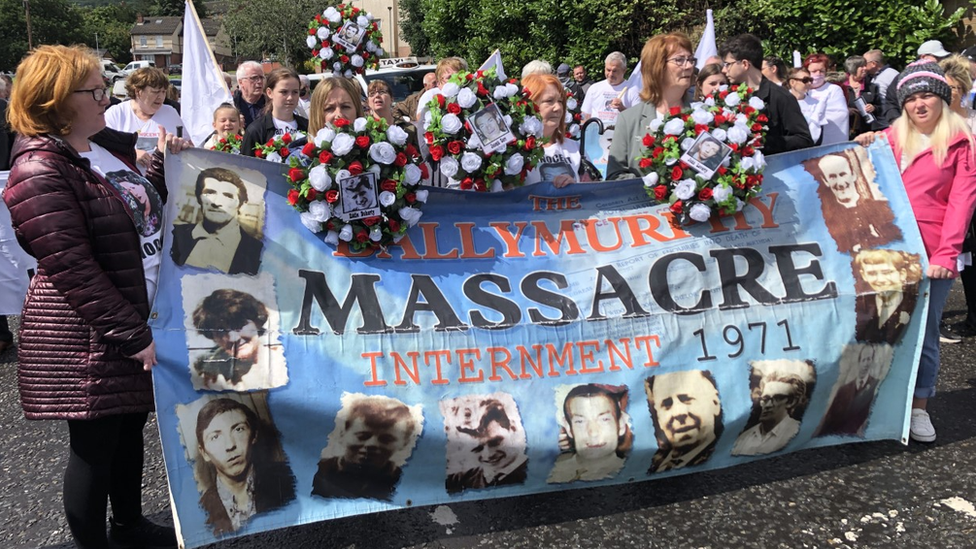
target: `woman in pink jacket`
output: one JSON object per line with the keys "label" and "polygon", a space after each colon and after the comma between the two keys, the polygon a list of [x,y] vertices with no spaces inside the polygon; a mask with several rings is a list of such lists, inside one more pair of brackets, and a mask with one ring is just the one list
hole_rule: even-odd
{"label": "woman in pink jacket", "polygon": [[[976,144],[966,122],[949,108],[951,90],[942,71],[936,63],[917,62],[908,66],[899,77],[897,98],[902,107],[902,115],[884,132],[898,162],[904,184],[918,224],[929,262],[926,274],[930,279],[930,301],[912,409],[910,438],[920,442],[933,442],[937,434],[926,410],[927,400],[934,396],[939,364],[939,320],[954,277],[958,276],[957,261],[976,202]],[[863,145],[870,144],[876,134],[864,134],[856,139]]]}

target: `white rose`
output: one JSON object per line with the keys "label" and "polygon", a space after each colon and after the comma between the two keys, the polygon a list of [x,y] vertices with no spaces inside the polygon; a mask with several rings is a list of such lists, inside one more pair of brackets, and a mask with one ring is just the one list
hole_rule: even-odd
{"label": "white rose", "polygon": [[740,113],[734,116],[734,125],[747,126],[748,122],[748,118],[744,114]]}
{"label": "white rose", "polygon": [[323,222],[327,221],[332,215],[331,207],[325,200],[313,200],[309,206],[309,212],[315,221]]}
{"label": "white rose", "polygon": [[543,125],[540,119],[534,116],[530,116],[525,118],[519,127],[519,131],[524,135],[532,135],[537,137],[541,137],[543,129]]}
{"label": "white rose", "polygon": [[564,117],[564,121],[567,125],[568,124],[572,123],[573,119],[573,115],[569,112],[567,110]]}
{"label": "white rose", "polygon": [[369,156],[375,161],[381,164],[391,165],[396,157],[396,152],[394,148],[390,143],[384,142],[377,142],[370,147]]}
{"label": "white rose", "polygon": [[333,63],[333,71],[337,73],[341,73],[342,68],[342,64],[338,61]]}
{"label": "white rose", "polygon": [[495,193],[498,192],[502,192],[505,190],[502,182],[497,179],[493,179],[489,192]]}
{"label": "white rose", "polygon": [[690,108],[694,111],[701,110],[704,103],[696,101],[689,104]]}
{"label": "white rose", "polygon": [[727,138],[727,134],[725,130],[720,128],[717,128],[710,131],[711,135],[717,140],[724,142]]}
{"label": "white rose", "polygon": [[743,157],[740,161],[740,168],[745,171],[753,170],[756,168],[755,164],[755,160],[751,157]]}
{"label": "white rose", "polygon": [[352,228],[350,224],[345,224],[341,229],[338,236],[341,240],[347,242],[351,240],[353,235]]}
{"label": "white rose", "polygon": [[677,135],[681,134],[684,130],[685,126],[685,122],[680,118],[673,118],[667,122],[664,127],[664,133],[667,135]]}
{"label": "white rose", "polygon": [[729,129],[727,133],[728,141],[732,143],[738,144],[742,144],[747,140],[749,136],[749,132],[742,128],[741,126],[735,125]]}
{"label": "white rose", "polygon": [[694,220],[699,222],[703,222],[708,220],[711,216],[711,209],[707,205],[700,203],[695,203],[691,208],[689,212],[689,217]]}
{"label": "white rose", "polygon": [[353,66],[358,68],[363,66],[364,62],[363,58],[360,55],[356,54],[351,57],[350,61]]}
{"label": "white rose", "polygon": [[766,164],[765,158],[761,151],[756,150],[753,157],[754,161],[756,165],[756,170],[759,171],[765,168]]}
{"label": "white rose", "polygon": [[376,47],[375,43],[371,41],[367,41],[365,47],[367,51],[371,52],[371,53],[375,51]]}
{"label": "white rose", "polygon": [[513,120],[511,116],[509,115],[504,115],[503,118],[505,122],[505,127],[507,128],[511,128]]}
{"label": "white rose", "polygon": [[332,184],[332,180],[325,166],[320,164],[312,168],[309,173],[309,180],[312,187],[317,191],[321,192],[330,188]]}
{"label": "white rose", "polygon": [[331,7],[326,8],[323,13],[323,16],[331,20],[331,17],[338,12],[333,6],[329,6]]}
{"label": "white rose", "polygon": [[378,164],[374,164],[365,170],[369,173],[372,173],[377,175],[377,176],[382,172],[381,168]]}
{"label": "white rose", "polygon": [[322,229],[322,225],[319,221],[315,220],[313,215],[309,212],[304,212],[300,214],[300,219],[303,225],[310,231],[314,233],[319,233]]}
{"label": "white rose", "polygon": [[374,20],[375,18],[371,12],[367,12],[365,15],[365,16],[369,22],[375,21]]}
{"label": "white rose", "polygon": [[347,69],[343,73],[344,77],[348,79],[353,77],[353,73],[352,71]]}
{"label": "white rose", "polygon": [[369,25],[369,21],[368,18],[363,15],[359,15],[357,18],[356,23],[357,23],[359,27],[365,27]]}
{"label": "white rose", "polygon": [[471,173],[480,168],[482,164],[482,158],[477,154],[469,152],[465,152],[461,158],[461,166],[466,172]]}
{"label": "white rose", "polygon": [[678,159],[673,157],[671,158],[667,158],[665,161],[666,166],[672,166],[677,163]]}
{"label": "white rose", "polygon": [[691,116],[697,125],[698,124],[705,125],[709,124],[714,120],[714,116],[710,112],[703,110],[694,110]]}
{"label": "white rose", "polygon": [[340,182],[351,177],[351,173],[345,169],[341,169],[336,172],[335,177],[336,182]]}
{"label": "white rose", "polygon": [[571,97],[567,99],[567,102],[566,107],[568,111],[572,111],[577,109],[578,103],[576,99],[572,97]]}
{"label": "white rose", "polygon": [[686,151],[690,149],[694,144],[695,143],[695,139],[689,137],[682,140],[681,145],[680,143],[681,150]]}
{"label": "white rose", "polygon": [[524,166],[524,159],[520,153],[515,153],[506,160],[504,171],[506,175],[515,175],[520,174]]}
{"label": "white rose", "polygon": [[512,97],[520,92],[520,88],[516,85],[511,83],[507,83],[505,87],[506,87],[508,97]]}
{"label": "white rose", "polygon": [[725,84],[723,84],[719,86],[718,89],[719,92],[723,91],[727,91],[729,89],[729,85]]}
{"label": "white rose", "polygon": [[419,220],[423,213],[423,212],[417,209],[408,206],[399,209],[398,212],[399,215],[407,225],[411,227],[415,225]]}
{"label": "white rose", "polygon": [[730,107],[735,107],[741,102],[741,98],[737,92],[731,92],[733,93],[728,93],[725,99],[725,104]]}
{"label": "white rose", "polygon": [[652,187],[656,186],[659,180],[659,175],[655,172],[650,172],[642,178],[645,186]]}
{"label": "white rose", "polygon": [[738,198],[736,198],[736,204],[735,211],[737,212],[741,211],[744,207],[745,206],[745,202],[744,202]]}
{"label": "white rose", "polygon": [[422,203],[426,203],[429,194],[429,190],[421,189],[415,192],[415,200]]}
{"label": "white rose", "polygon": [[413,164],[407,164],[404,168],[404,183],[408,185],[413,185],[417,184],[420,180],[422,176],[422,172],[420,168]]}
{"label": "white rose", "polygon": [[457,133],[462,128],[462,124],[459,118],[455,115],[451,113],[448,113],[441,118],[441,127],[444,132],[452,135]]}
{"label": "white rose", "polygon": [[658,118],[651,121],[648,126],[648,130],[652,133],[656,133],[660,129],[663,124],[663,120]]}
{"label": "white rose", "polygon": [[757,110],[761,110],[766,106],[763,100],[753,95],[748,102],[749,106]]}
{"label": "white rose", "polygon": [[317,148],[323,148],[325,143],[330,143],[335,139],[336,133],[332,128],[327,126],[319,130],[314,137],[313,140]]}
{"label": "white rose", "polygon": [[382,229],[378,225],[374,225],[370,230],[369,235],[369,239],[374,242],[379,242],[382,238]]}
{"label": "white rose", "polygon": [[721,164],[723,166],[727,168],[731,165],[731,156],[726,156],[723,160]]}
{"label": "white rose", "polygon": [[681,200],[686,200],[692,197],[696,194],[696,186],[694,181],[690,179],[684,179],[677,184],[674,189],[674,194]]}
{"label": "white rose", "polygon": [[383,191],[380,193],[379,200],[380,204],[384,207],[388,207],[393,204],[396,200],[396,196],[394,193],[387,191]]}
{"label": "white rose", "polygon": [[352,149],[355,143],[354,138],[350,135],[345,133],[341,133],[336,135],[332,143],[332,153],[337,156],[343,156],[349,153]]}
{"label": "white rose", "polygon": [[467,148],[470,150],[477,150],[481,148],[482,144],[476,133],[472,133],[469,137],[467,143]]}
{"label": "white rose", "polygon": [[276,163],[280,163],[282,162],[282,158],[277,152],[273,152],[268,154],[267,154],[265,159],[268,161]]}
{"label": "white rose", "polygon": [[353,120],[353,128],[356,133],[362,132],[366,129],[367,123],[366,118],[361,117]]}
{"label": "white rose", "polygon": [[[477,99],[476,94],[467,88],[462,88],[456,93],[457,97],[457,101],[461,108],[468,109],[474,105]],[[445,88],[452,85],[450,82]]]}
{"label": "white rose", "polygon": [[328,39],[331,33],[329,26],[320,26],[316,32],[317,37],[321,40],[324,41]]}
{"label": "white rose", "polygon": [[331,13],[326,15],[326,17],[330,22],[331,23],[339,23],[342,18],[341,14],[338,11],[334,10]]}
{"label": "white rose", "polygon": [[449,98],[457,96],[460,90],[460,88],[457,84],[452,82],[448,82],[441,88],[441,92],[443,96]]}
{"label": "white rose", "polygon": [[392,125],[387,129],[386,134],[388,140],[393,144],[399,146],[403,146],[408,138],[408,134],[403,129],[396,125]]}
{"label": "white rose", "polygon": [[423,126],[426,131],[429,127],[432,121],[432,113],[428,110],[424,110],[423,113],[424,119]]}
{"label": "white rose", "polygon": [[443,156],[440,162],[440,170],[443,175],[449,178],[453,178],[457,174],[459,167],[459,165],[456,159],[450,156]]}
{"label": "white rose", "polygon": [[579,124],[574,123],[568,128],[568,132],[572,135],[574,136],[578,136],[580,132],[580,128]]}
{"label": "white rose", "polygon": [[378,57],[382,57],[384,56],[385,52],[382,47],[377,47],[376,52],[375,52]]}
{"label": "white rose", "polygon": [[704,104],[710,107],[714,107],[715,105],[715,101],[714,97],[710,96],[709,96],[705,99]]}
{"label": "white rose", "polygon": [[309,49],[313,49],[318,45],[318,41],[315,36],[313,36],[309,35],[306,39],[307,46]]}
{"label": "white rose", "polygon": [[329,231],[323,241],[327,244],[334,246],[338,245],[338,232],[334,231]]}
{"label": "white rose", "polygon": [[712,196],[716,203],[720,203],[725,201],[732,193],[731,189],[723,185],[718,185],[713,188],[713,194]]}
{"label": "white rose", "polygon": [[505,86],[498,86],[493,89],[492,95],[496,100],[500,100],[504,99],[508,97],[507,90]]}

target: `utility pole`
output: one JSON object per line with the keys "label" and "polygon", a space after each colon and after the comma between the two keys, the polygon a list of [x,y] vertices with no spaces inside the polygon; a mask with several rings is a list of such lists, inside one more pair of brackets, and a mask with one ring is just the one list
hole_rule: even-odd
{"label": "utility pole", "polygon": [[95,35],[96,45],[96,54],[99,50],[99,47],[98,34],[96,31],[94,34]]}
{"label": "utility pole", "polygon": [[30,7],[29,0],[23,0],[25,11],[25,15],[27,30],[29,50],[33,50],[32,41],[32,33],[30,17]]}

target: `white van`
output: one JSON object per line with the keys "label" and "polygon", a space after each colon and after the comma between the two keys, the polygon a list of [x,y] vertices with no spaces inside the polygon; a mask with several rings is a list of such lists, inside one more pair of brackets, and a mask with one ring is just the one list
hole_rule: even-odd
{"label": "white van", "polygon": [[126,76],[139,69],[147,67],[151,67],[155,68],[154,62],[146,60],[137,60],[129,63],[122,71],[123,75]]}
{"label": "white van", "polygon": [[101,59],[101,69],[103,77],[109,82],[113,83],[120,79],[124,79],[125,77],[121,70],[112,61],[105,59]]}

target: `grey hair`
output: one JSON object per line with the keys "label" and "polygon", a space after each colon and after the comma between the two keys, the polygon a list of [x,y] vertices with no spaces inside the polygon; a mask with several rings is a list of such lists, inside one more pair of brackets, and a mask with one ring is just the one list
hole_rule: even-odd
{"label": "grey hair", "polygon": [[553,70],[551,64],[546,61],[537,59],[529,62],[522,68],[521,75],[522,79],[531,74],[553,74]]}
{"label": "grey hair", "polygon": [[263,68],[261,64],[255,61],[245,61],[240,64],[237,68],[236,74],[236,78],[239,85],[242,78],[242,73],[249,69],[253,69],[258,71],[263,74]]}
{"label": "grey hair", "polygon": [[885,57],[881,49],[873,49],[864,53],[864,58],[868,61],[875,61],[881,64],[885,64]]}
{"label": "grey hair", "polygon": [[627,58],[623,53],[618,51],[614,51],[607,56],[605,60],[605,64],[615,63],[621,65],[625,70],[627,67]]}
{"label": "grey hair", "polygon": [[854,55],[847,58],[844,64],[845,72],[850,75],[854,75],[859,68],[866,66],[867,62],[864,56],[858,55]]}

